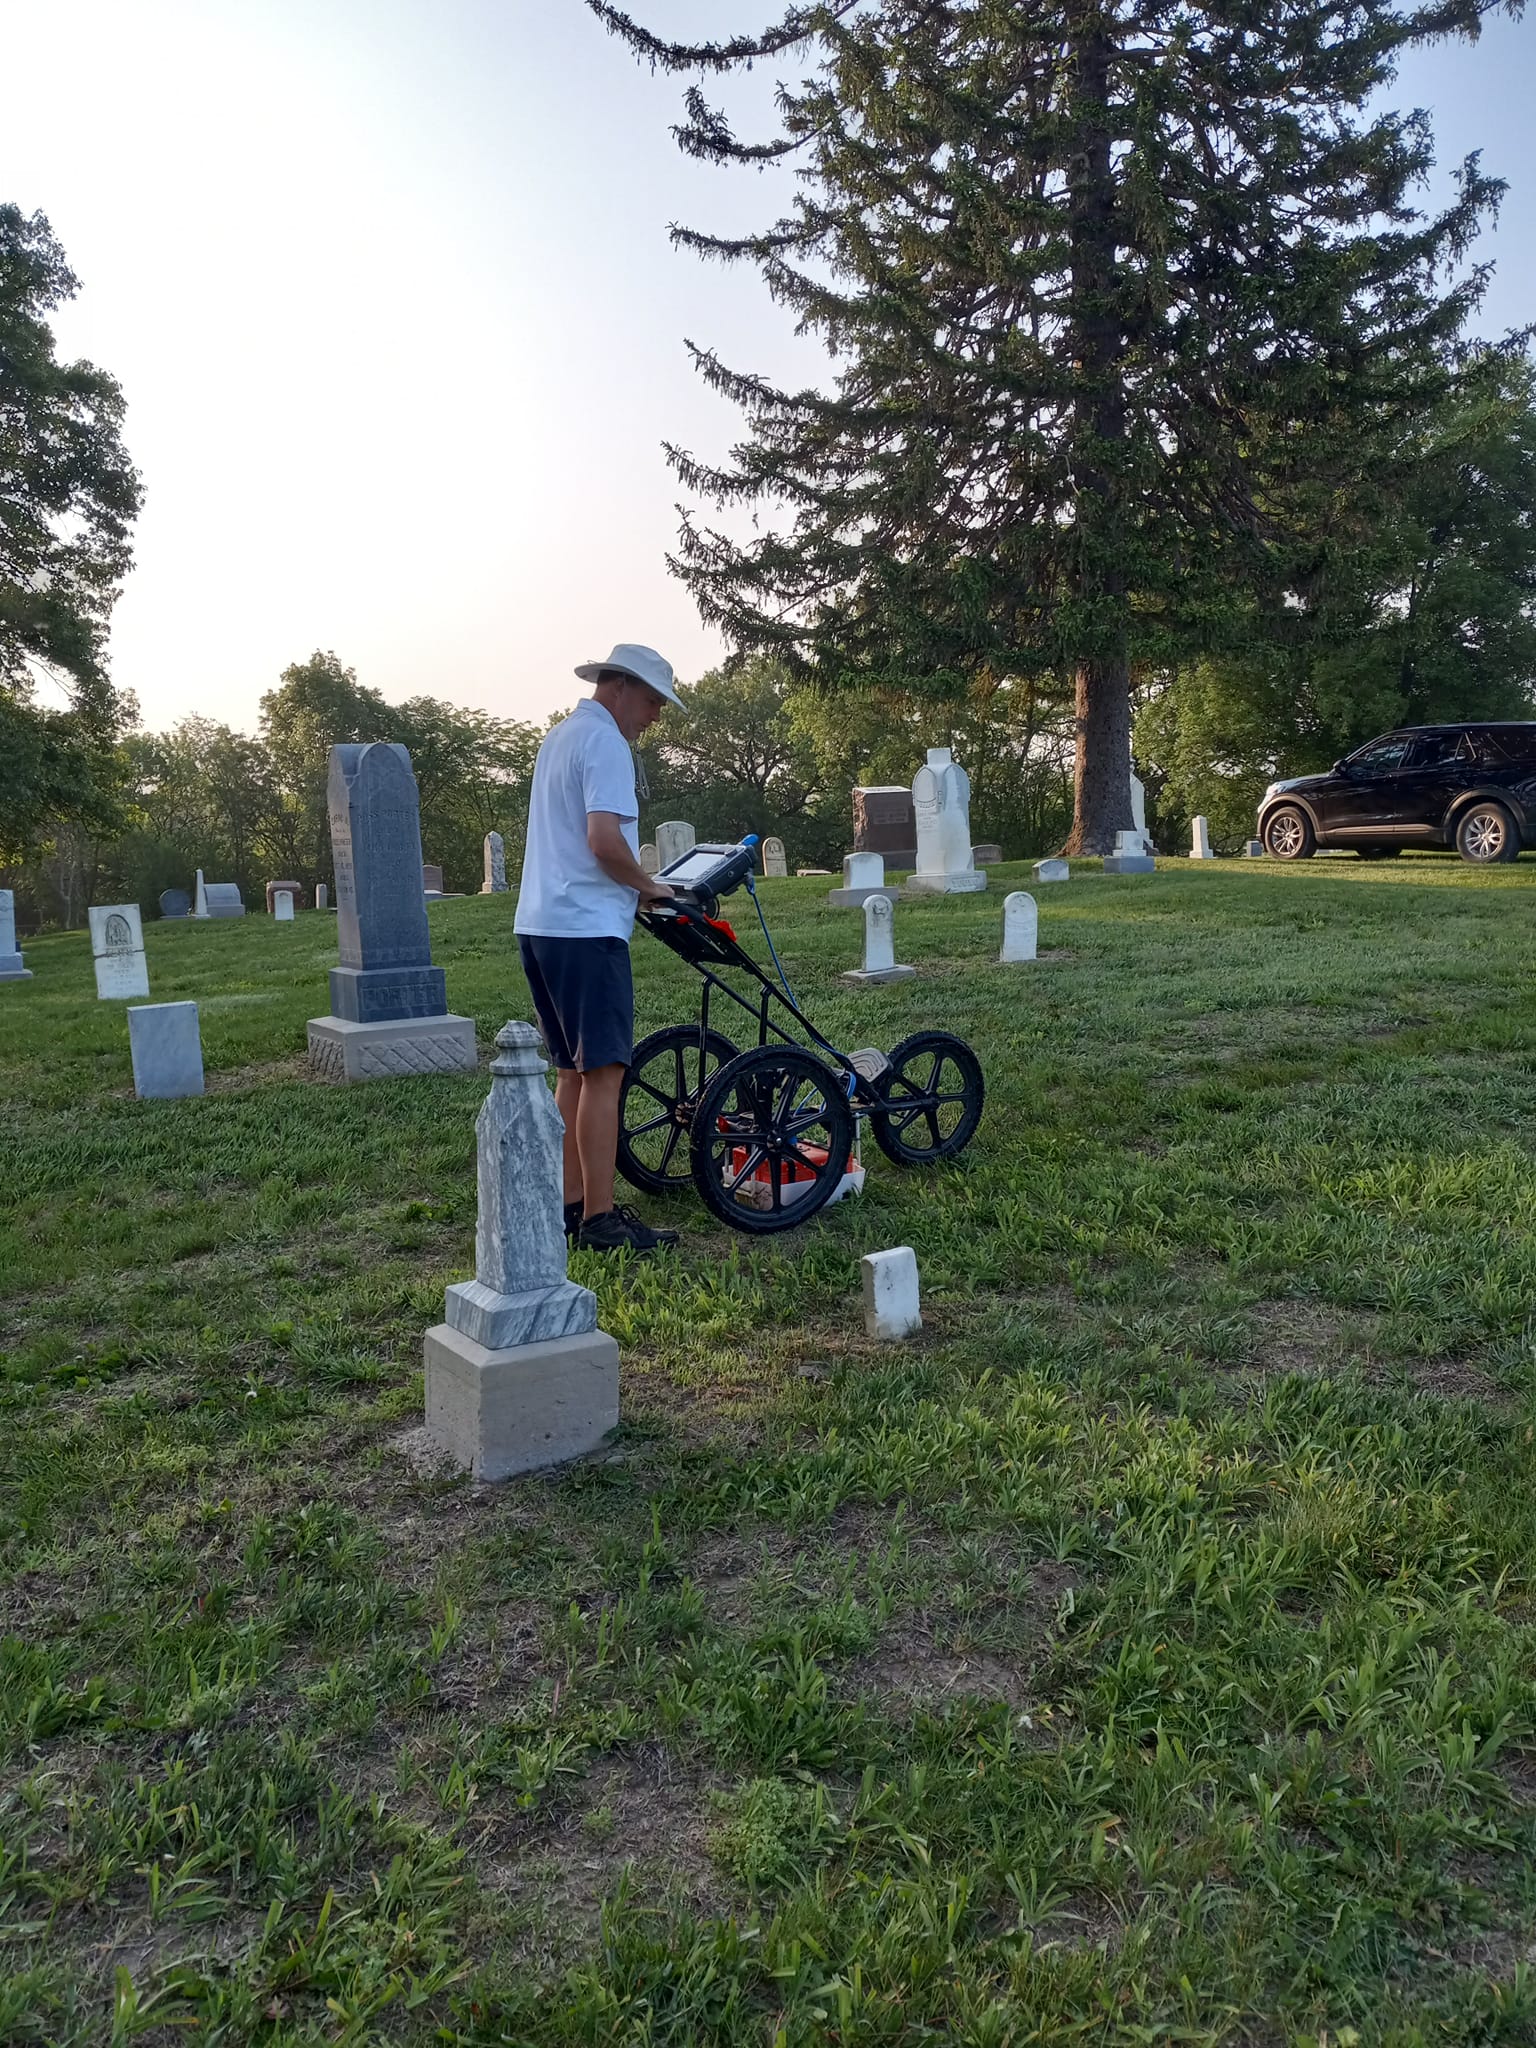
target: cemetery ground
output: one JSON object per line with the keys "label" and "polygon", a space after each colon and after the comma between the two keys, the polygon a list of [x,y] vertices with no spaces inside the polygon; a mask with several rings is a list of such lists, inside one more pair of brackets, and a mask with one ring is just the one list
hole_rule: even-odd
{"label": "cemetery ground", "polygon": [[[84,935],[29,941],[33,982],[0,991],[4,1432],[0,1453],[0,2039],[8,2043],[1031,2043],[1474,2044],[1536,2039],[1535,1356],[1536,860],[1479,873],[1445,858],[1165,865],[1156,877],[1043,886],[1039,962],[998,967],[1002,896],[1028,869],[993,869],[987,895],[901,904],[896,949],[917,980],[851,992],[862,926],[810,880],[764,886],[782,953],[811,1015],[846,1046],[944,1025],[977,1045],[990,1087],[981,1134],[951,1171],[903,1174],[869,1146],[867,1194],[771,1245],[733,1238],[684,1197],[682,1254],[637,1267],[573,1259],[623,1350],[624,1424],[605,1450],[562,1473],[480,1490],[436,1465],[421,1433],[421,1336],[472,1262],[478,1076],[326,1087],[303,1067],[304,1020],[323,1011],[334,919],[148,927],[152,999],[200,1001],[210,1093],[200,1102],[135,1102],[123,1006],[96,1002]],[[433,952],[482,1041],[527,1009],[505,897],[432,905]],[[861,1333],[858,1257],[903,1242],[918,1251],[926,1329],[911,1345],[875,1347]],[[696,980],[643,936],[634,946],[642,1030],[695,1014]]]}

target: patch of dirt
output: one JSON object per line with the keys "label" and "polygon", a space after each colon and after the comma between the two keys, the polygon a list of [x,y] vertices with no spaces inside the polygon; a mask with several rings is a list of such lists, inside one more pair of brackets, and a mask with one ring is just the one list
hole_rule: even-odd
{"label": "patch of dirt", "polygon": [[1261,1373],[1297,1373],[1310,1376],[1339,1367],[1344,1361],[1346,1327],[1340,1313],[1319,1302],[1300,1300],[1255,1302],[1247,1312],[1256,1329],[1251,1362]]}
{"label": "patch of dirt", "polygon": [[1451,1358],[1427,1359],[1387,1358],[1376,1353],[1376,1320],[1307,1300],[1282,1300],[1253,1303],[1246,1313],[1257,1329],[1248,1363],[1262,1374],[1295,1373],[1308,1376],[1354,1368],[1372,1385],[1388,1385],[1405,1376],[1420,1390],[1443,1400],[1475,1400],[1492,1409],[1509,1409],[1511,1399],[1491,1376],[1468,1360]]}
{"label": "patch of dirt", "polygon": [[837,1689],[857,1695],[877,1694],[886,1705],[940,1712],[949,1702],[967,1699],[1004,1703],[1033,1720],[1034,1698],[1026,1678],[1013,1666],[984,1652],[952,1653],[941,1650],[921,1634],[898,1631],[878,1651],[849,1665]]}
{"label": "patch of dirt", "polygon": [[296,1053],[281,1059],[255,1063],[232,1069],[205,1072],[205,1093],[232,1092],[288,1082],[308,1084],[328,1077],[317,1074],[310,1064],[306,1053]]}
{"label": "patch of dirt", "polygon": [[588,1945],[603,1907],[628,1871],[631,1894],[643,1900],[680,1899],[700,1915],[721,1916],[738,1904],[708,1853],[713,1781],[680,1765],[660,1744],[647,1744],[626,1757],[605,1760],[584,1780],[578,1802],[556,1817],[546,1830],[519,1843],[505,1838],[494,1824],[468,1850],[479,1881],[506,1903],[522,1908],[523,1942],[528,1961],[547,1968],[568,1959],[572,1943]]}

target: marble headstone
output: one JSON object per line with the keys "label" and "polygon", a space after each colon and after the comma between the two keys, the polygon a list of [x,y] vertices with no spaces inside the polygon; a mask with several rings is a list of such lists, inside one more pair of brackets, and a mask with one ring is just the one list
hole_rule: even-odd
{"label": "marble headstone", "polygon": [[483,877],[481,894],[508,893],[504,840],[502,833],[493,830],[485,835],[483,846]]}
{"label": "marble headstone", "polygon": [[174,1099],[204,1095],[204,1072],[200,1036],[198,1006],[192,1001],[136,1006],[128,1010],[130,1045],[136,1095],[142,1099]]}
{"label": "marble headstone", "polygon": [[860,1260],[866,1335],[882,1341],[899,1341],[917,1334],[921,1328],[919,1274],[914,1250],[906,1245],[866,1255]]}
{"label": "marble headstone", "polygon": [[1265,850],[1262,840],[1256,839],[1250,839],[1245,845],[1245,857],[1254,858],[1263,857]]}
{"label": "marble headstone", "polygon": [[331,1017],[309,1022],[309,1049],[320,1070],[335,1078],[357,1079],[472,1070],[475,1064],[473,1021],[448,1014],[444,971],[432,965],[421,856],[418,791],[407,750],[398,743],[341,744],[331,748],[327,788],[337,895],[339,965],[330,971]]}
{"label": "marble headstone", "polygon": [[478,1207],[475,1279],[448,1287],[444,1322],[428,1331],[424,1343],[427,1430],[479,1481],[494,1481],[585,1454],[595,1448],[619,1420],[619,1352],[613,1338],[596,1328],[596,1298],[567,1277],[562,1211],[563,1123],[550,1091],[538,1032],[528,1023],[511,1022],[498,1035],[489,1094],[476,1121]]}
{"label": "marble headstone", "polygon": [[1149,874],[1155,872],[1155,860],[1145,849],[1145,834],[1137,828],[1130,831],[1121,830],[1116,833],[1116,849],[1113,854],[1105,857],[1102,864],[1102,872],[1107,875]]}
{"label": "marble headstone", "polygon": [[691,850],[696,843],[695,827],[684,821],[668,821],[657,825],[655,841],[660,870],[664,870],[675,861]]}
{"label": "marble headstone", "polygon": [[1065,881],[1070,879],[1070,864],[1064,859],[1052,857],[1042,860],[1034,864],[1033,874],[1037,883]]}
{"label": "marble headstone", "polygon": [[1200,860],[1209,860],[1215,857],[1211,848],[1208,821],[1204,816],[1196,816],[1193,821],[1190,858]]}
{"label": "marble headstone", "polygon": [[1129,776],[1130,793],[1134,833],[1137,842],[1126,850],[1151,855],[1156,851],[1147,829],[1146,816],[1146,794],[1144,785],[1132,770]]}
{"label": "marble headstone", "polygon": [[272,914],[275,921],[294,922],[294,897],[292,892],[286,889],[279,889],[274,893]]}
{"label": "marble headstone", "polygon": [[973,865],[969,820],[970,783],[964,769],[954,762],[949,748],[932,748],[913,781],[912,792],[917,828],[917,869],[905,886],[908,893],[972,893],[986,889],[986,877]]}
{"label": "marble headstone", "polygon": [[0,982],[32,978],[31,970],[25,968],[23,957],[16,944],[14,892],[4,888],[0,893]]}
{"label": "marble headstone", "polygon": [[770,878],[783,878],[787,876],[787,859],[783,840],[771,835],[762,842],[762,863],[764,876]]}
{"label": "marble headstone", "polygon": [[1002,949],[999,957],[1002,964],[1034,961],[1037,956],[1038,928],[1038,907],[1034,898],[1026,892],[1014,891],[1004,898],[1004,919]]}
{"label": "marble headstone", "polygon": [[195,888],[193,908],[191,914],[194,918],[203,919],[209,915],[203,869],[198,868],[195,875]]}
{"label": "marble headstone", "polygon": [[326,911],[329,907],[329,888],[325,882],[317,883],[315,895],[315,906],[318,911]]}
{"label": "marble headstone", "polygon": [[100,1000],[121,1000],[150,995],[140,909],[136,903],[114,906],[92,906],[87,910],[98,994]]}
{"label": "marble headstone", "polygon": [[886,889],[883,856],[877,853],[855,852],[844,857],[842,886],[827,893],[828,904],[838,907],[860,907],[876,892],[886,893],[893,898],[899,893],[895,888]]}
{"label": "marble headstone", "polygon": [[219,919],[240,917],[246,914],[238,885],[234,883],[206,883],[204,887],[205,910],[203,914],[210,919]]}
{"label": "marble headstone", "polygon": [[173,888],[162,892],[158,900],[161,918],[171,920],[186,919],[191,913],[191,897],[187,891]]}
{"label": "marble headstone", "polygon": [[865,932],[863,968],[845,973],[842,979],[860,985],[885,982],[913,976],[914,967],[894,963],[894,904],[890,895],[879,892],[870,894],[864,904]]}
{"label": "marble headstone", "polygon": [[444,894],[443,871],[440,865],[432,864],[424,864],[422,868],[422,887],[425,894],[439,896]]}
{"label": "marble headstone", "polygon": [[655,876],[661,865],[657,846],[650,841],[640,845],[638,856],[638,864],[647,875]]}
{"label": "marble headstone", "polygon": [[265,886],[265,901],[268,915],[275,915],[275,901],[277,892],[285,890],[290,894],[295,910],[304,906],[305,894],[301,883],[292,879],[268,880]]}

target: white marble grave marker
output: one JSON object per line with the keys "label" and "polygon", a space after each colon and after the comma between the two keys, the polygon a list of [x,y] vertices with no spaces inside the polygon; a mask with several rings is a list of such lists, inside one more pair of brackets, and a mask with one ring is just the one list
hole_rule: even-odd
{"label": "white marble grave marker", "polygon": [[209,915],[204,872],[200,868],[196,870],[194,904],[191,914],[194,918],[206,919]]}
{"label": "white marble grave marker", "polygon": [[92,906],[87,910],[99,1000],[121,1000],[148,996],[150,992],[140,911],[138,905]]}
{"label": "white marble grave marker", "polygon": [[191,1000],[171,1003],[136,1006],[127,1012],[136,1096],[142,1099],[176,1099],[204,1095],[204,1073],[197,1004]]}
{"label": "white marble grave marker", "polygon": [[329,894],[328,885],[322,882],[317,884],[315,894],[315,906],[318,911],[326,911],[329,906]]}
{"label": "white marble grave marker", "polygon": [[917,869],[905,884],[905,893],[972,893],[986,889],[988,879],[973,864],[969,818],[970,780],[947,748],[929,748],[925,765],[919,769],[912,786],[917,838]]}
{"label": "white marble grave marker", "polygon": [[864,963],[861,969],[848,971],[841,978],[856,984],[881,983],[912,976],[916,971],[911,965],[896,965],[894,957],[894,904],[889,894],[872,893],[863,904],[865,923]]}
{"label": "white marble grave marker", "polygon": [[693,826],[685,821],[668,821],[657,825],[655,841],[660,870],[663,870],[691,850],[696,843],[696,834]]}
{"label": "white marble grave marker", "polygon": [[770,878],[787,878],[787,859],[783,841],[774,835],[762,841],[763,876]]}
{"label": "white marble grave marker", "polygon": [[0,981],[12,981],[32,978],[31,971],[25,968],[22,954],[17,948],[15,931],[14,892],[8,889],[0,890]]}
{"label": "white marble grave marker", "polygon": [[483,846],[483,878],[481,894],[507,893],[508,888],[503,834],[493,830],[485,835]]}
{"label": "white marble grave marker", "polygon": [[999,962],[1006,964],[1033,961],[1037,958],[1038,907],[1034,898],[1026,892],[1016,891],[1005,896],[1003,939]]}
{"label": "white marble grave marker", "polygon": [[285,889],[277,889],[273,896],[273,916],[275,921],[286,922],[294,922],[294,901],[292,892]]}
{"label": "white marble grave marker", "polygon": [[1116,832],[1116,852],[1104,858],[1102,868],[1104,875],[1122,875],[1155,873],[1155,860],[1145,849],[1144,835],[1138,830]]}
{"label": "white marble grave marker", "polygon": [[657,873],[661,864],[657,847],[654,843],[646,842],[639,848],[638,863],[646,874],[653,876]]}
{"label": "white marble grave marker", "polygon": [[1042,860],[1034,864],[1033,872],[1037,884],[1051,882],[1070,880],[1070,867],[1066,860],[1052,857]]}
{"label": "white marble grave marker", "polygon": [[1208,820],[1203,816],[1196,816],[1193,821],[1190,858],[1198,860],[1208,860],[1214,858],[1210,843]]}
{"label": "white marble grave marker", "polygon": [[921,1330],[919,1274],[914,1249],[902,1246],[869,1254],[860,1259],[866,1332],[871,1337],[887,1341],[900,1341],[916,1334]]}
{"label": "white marble grave marker", "polygon": [[567,1278],[562,1209],[563,1124],[549,1088],[539,1033],[528,1023],[509,1022],[497,1036],[490,1091],[477,1119],[478,1191],[475,1280],[448,1287],[444,1320],[424,1338],[427,1428],[478,1481],[496,1480],[582,1455],[596,1447],[619,1420],[619,1353],[615,1339],[596,1328],[596,1297]]}
{"label": "white marble grave marker", "polygon": [[894,900],[900,892],[894,887],[888,887],[885,881],[883,856],[877,853],[855,852],[844,857],[842,872],[842,886],[827,893],[827,902],[834,907],[860,907],[876,892],[887,894]]}

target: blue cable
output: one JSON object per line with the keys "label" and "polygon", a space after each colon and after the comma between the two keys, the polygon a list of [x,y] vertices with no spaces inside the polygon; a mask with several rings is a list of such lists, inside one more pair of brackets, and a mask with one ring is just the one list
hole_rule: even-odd
{"label": "blue cable", "polygon": [[798,1011],[798,1005],[776,950],[757,895],[753,877],[749,874],[745,879],[745,885],[757,912],[765,940],[781,983],[792,1006]]}

